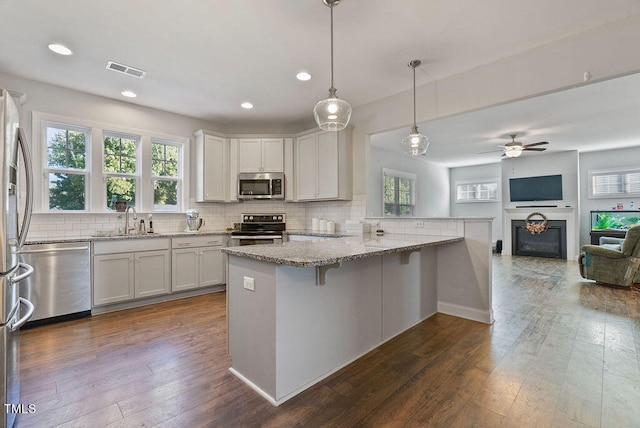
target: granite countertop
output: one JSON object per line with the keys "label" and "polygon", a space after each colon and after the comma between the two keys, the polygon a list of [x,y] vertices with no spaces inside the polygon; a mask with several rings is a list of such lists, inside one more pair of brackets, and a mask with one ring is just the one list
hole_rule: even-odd
{"label": "granite countertop", "polygon": [[282,244],[255,245],[223,248],[222,251],[228,254],[243,257],[247,257],[261,261],[298,267],[316,267],[363,258],[413,250],[419,250],[425,247],[462,241],[464,237],[428,236],[422,236],[395,234],[380,236],[373,234],[317,241],[286,242]]}
{"label": "granite countertop", "polygon": [[89,241],[93,242],[102,241],[125,240],[149,238],[164,238],[187,237],[222,235],[229,235],[231,231],[213,231],[185,232],[148,233],[144,234],[122,235],[112,235],[102,236],[92,235],[72,237],[59,237],[37,238],[27,238],[26,244],[41,244],[58,243],[85,242]]}
{"label": "granite countertop", "polygon": [[[68,237],[27,238],[26,245],[35,244],[64,243],[81,242],[85,242],[89,241],[93,242],[119,240],[126,240],[148,238],[164,238],[187,237],[203,236],[222,235],[230,235],[232,231],[226,230],[209,230],[209,231],[187,232],[183,231],[175,232],[167,232],[126,235],[119,235],[115,234],[102,236],[98,235],[92,235]],[[339,237],[346,237],[347,235],[343,233],[337,233],[317,232],[302,229],[298,230],[286,230],[284,234],[293,235],[301,235],[336,238]]]}
{"label": "granite countertop", "polygon": [[350,236],[343,232],[328,232],[314,231],[306,229],[294,229],[290,230],[285,230],[284,233],[290,235],[295,235],[314,236],[321,237],[336,238],[346,237]]}

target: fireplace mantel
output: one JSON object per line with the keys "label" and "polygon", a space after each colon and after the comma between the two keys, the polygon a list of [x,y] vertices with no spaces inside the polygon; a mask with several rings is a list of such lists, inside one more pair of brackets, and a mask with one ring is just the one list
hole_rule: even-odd
{"label": "fireplace mantel", "polygon": [[503,218],[503,246],[502,255],[512,255],[512,249],[511,245],[512,239],[511,220],[525,220],[529,214],[536,212],[540,213],[546,216],[548,220],[562,220],[566,221],[566,227],[567,235],[566,239],[567,245],[567,260],[577,260],[579,247],[578,242],[578,233],[577,210],[572,207],[532,207],[528,208],[505,208]]}

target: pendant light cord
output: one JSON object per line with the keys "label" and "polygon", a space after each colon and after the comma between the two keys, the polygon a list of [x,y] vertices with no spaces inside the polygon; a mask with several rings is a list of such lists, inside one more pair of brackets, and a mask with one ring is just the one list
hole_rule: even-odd
{"label": "pendant light cord", "polygon": [[330,30],[331,36],[330,34],[331,54],[331,87],[333,90],[334,86],[334,53],[333,46],[334,48],[333,31],[333,3],[330,7]]}
{"label": "pendant light cord", "polygon": [[414,121],[413,122],[414,128],[417,128],[416,123],[416,91],[415,72],[415,65],[412,66],[413,72],[413,117]]}

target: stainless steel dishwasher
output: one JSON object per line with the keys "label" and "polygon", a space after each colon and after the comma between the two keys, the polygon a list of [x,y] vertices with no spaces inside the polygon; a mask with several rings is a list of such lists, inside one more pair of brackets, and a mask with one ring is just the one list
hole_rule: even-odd
{"label": "stainless steel dishwasher", "polygon": [[20,283],[20,296],[28,299],[35,305],[35,311],[28,325],[36,325],[90,315],[91,307],[90,248],[90,242],[75,242],[71,243],[35,244],[24,246],[19,255],[20,261],[30,264],[34,269],[34,273],[27,279]]}

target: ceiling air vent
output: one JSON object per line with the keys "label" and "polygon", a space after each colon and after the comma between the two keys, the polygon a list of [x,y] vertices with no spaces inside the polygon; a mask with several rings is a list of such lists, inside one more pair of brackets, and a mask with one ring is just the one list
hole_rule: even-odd
{"label": "ceiling air vent", "polygon": [[129,75],[130,76],[142,79],[145,76],[146,72],[142,70],[132,67],[111,61],[108,61],[106,67],[107,69]]}

